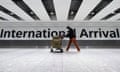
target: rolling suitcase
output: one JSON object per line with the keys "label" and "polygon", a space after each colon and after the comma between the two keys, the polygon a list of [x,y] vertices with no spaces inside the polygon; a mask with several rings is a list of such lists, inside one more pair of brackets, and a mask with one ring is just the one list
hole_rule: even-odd
{"label": "rolling suitcase", "polygon": [[53,38],[51,42],[51,46],[52,46],[50,51],[53,52],[61,52],[62,53],[63,52],[62,45],[62,41],[61,37],[57,36],[53,37]]}

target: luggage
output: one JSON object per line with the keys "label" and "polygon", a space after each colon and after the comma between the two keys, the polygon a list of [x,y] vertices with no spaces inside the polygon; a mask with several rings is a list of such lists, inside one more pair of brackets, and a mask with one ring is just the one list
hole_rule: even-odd
{"label": "luggage", "polygon": [[58,36],[57,36],[53,37],[53,38],[51,42],[51,46],[52,46],[50,51],[53,52],[61,52],[62,53],[63,52],[62,45],[62,38]]}

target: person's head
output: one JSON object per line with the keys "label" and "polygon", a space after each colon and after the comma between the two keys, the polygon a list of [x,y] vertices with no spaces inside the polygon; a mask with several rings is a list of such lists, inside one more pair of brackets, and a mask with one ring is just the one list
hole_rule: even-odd
{"label": "person's head", "polygon": [[71,29],[70,26],[65,27],[68,29]]}

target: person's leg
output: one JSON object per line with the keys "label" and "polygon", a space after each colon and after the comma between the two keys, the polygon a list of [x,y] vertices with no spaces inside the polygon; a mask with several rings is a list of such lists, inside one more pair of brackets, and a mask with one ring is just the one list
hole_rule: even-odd
{"label": "person's leg", "polygon": [[75,38],[73,38],[73,42],[78,51],[80,51],[80,49],[77,42]]}
{"label": "person's leg", "polygon": [[66,49],[66,51],[68,51],[72,42],[72,39],[70,39]]}

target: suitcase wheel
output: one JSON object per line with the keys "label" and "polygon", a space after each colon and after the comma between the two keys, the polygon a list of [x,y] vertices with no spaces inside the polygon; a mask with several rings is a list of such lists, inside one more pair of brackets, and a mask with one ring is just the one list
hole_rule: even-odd
{"label": "suitcase wheel", "polygon": [[63,49],[61,49],[60,52],[63,53]]}
{"label": "suitcase wheel", "polygon": [[52,52],[53,52],[53,49],[49,50]]}

